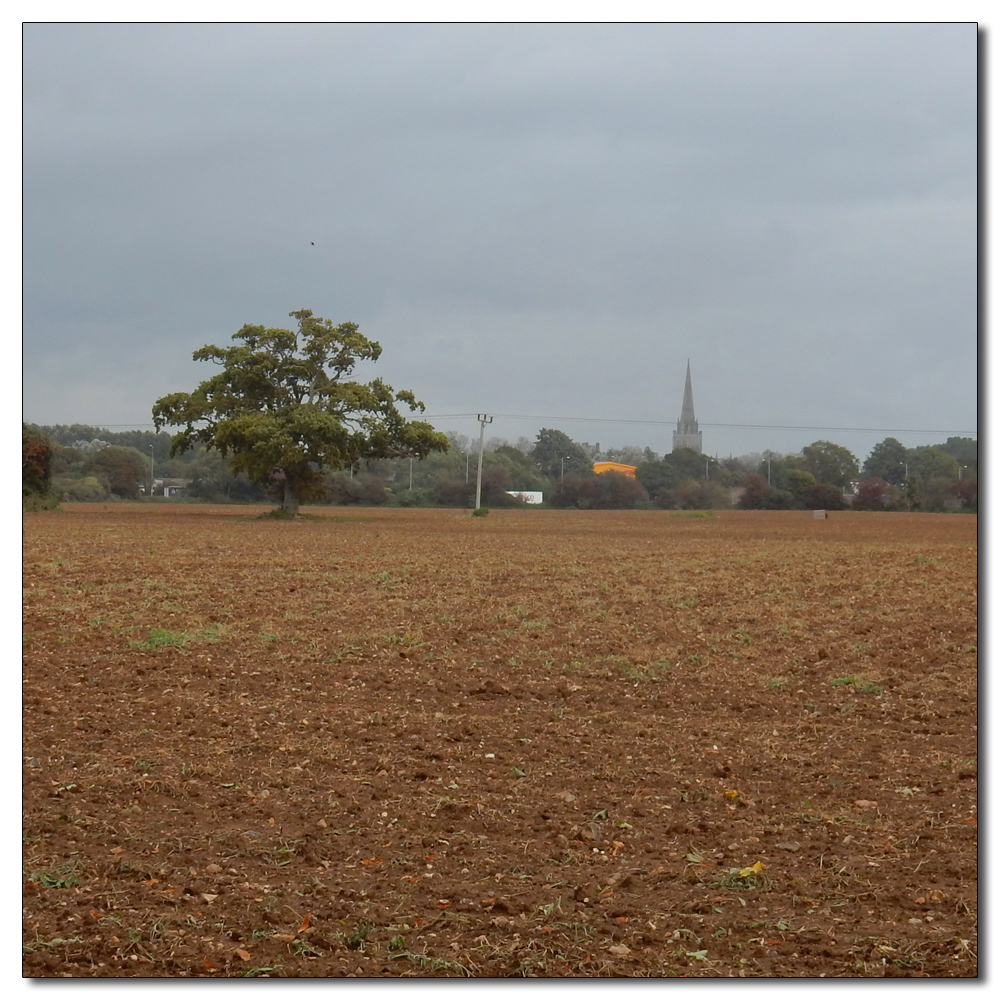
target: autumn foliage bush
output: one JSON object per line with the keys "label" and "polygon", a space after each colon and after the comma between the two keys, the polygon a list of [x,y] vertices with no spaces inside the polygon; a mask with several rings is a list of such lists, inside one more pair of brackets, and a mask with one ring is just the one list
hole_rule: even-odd
{"label": "autumn foliage bush", "polygon": [[53,451],[51,443],[41,434],[23,424],[22,431],[22,495],[26,497],[31,494],[44,495],[49,492]]}

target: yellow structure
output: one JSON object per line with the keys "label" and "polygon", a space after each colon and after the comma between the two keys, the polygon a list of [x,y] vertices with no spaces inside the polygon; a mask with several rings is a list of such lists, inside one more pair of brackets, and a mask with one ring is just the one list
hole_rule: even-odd
{"label": "yellow structure", "polygon": [[635,478],[636,466],[629,465],[615,462],[608,461],[595,463],[594,462],[593,469],[595,473],[600,474],[610,472],[617,472],[625,475],[631,478]]}

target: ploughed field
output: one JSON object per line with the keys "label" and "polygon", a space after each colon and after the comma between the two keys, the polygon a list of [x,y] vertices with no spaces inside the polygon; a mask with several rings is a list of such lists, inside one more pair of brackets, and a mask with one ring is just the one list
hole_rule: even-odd
{"label": "ploughed field", "polygon": [[314,521],[259,520],[262,508],[71,503],[63,513],[25,515],[24,822],[24,974],[48,977],[426,976],[970,977],[976,974],[977,851],[976,517],[839,512],[819,521],[809,512],[495,511],[482,520],[460,511],[313,508]]}

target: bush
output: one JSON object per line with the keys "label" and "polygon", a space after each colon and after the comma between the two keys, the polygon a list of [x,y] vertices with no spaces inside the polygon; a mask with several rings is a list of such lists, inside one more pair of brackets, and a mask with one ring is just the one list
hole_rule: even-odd
{"label": "bush", "polygon": [[336,505],[349,505],[378,506],[389,502],[391,493],[381,478],[368,474],[360,474],[353,477],[344,473],[336,473],[329,477],[326,502]]}
{"label": "bush", "polygon": [[851,501],[851,508],[858,511],[879,511],[886,510],[889,497],[890,486],[885,480],[876,476],[864,479],[858,485],[857,490]]}
{"label": "bush", "polygon": [[719,484],[710,480],[702,479],[686,479],[672,490],[664,491],[668,496],[672,495],[675,501],[670,506],[690,510],[724,509],[730,507],[730,499],[729,492]]}
{"label": "bush", "polygon": [[33,494],[43,496],[49,492],[53,449],[49,440],[40,433],[22,424],[22,496]]}
{"label": "bush", "polygon": [[81,477],[67,477],[56,477],[52,482],[52,492],[59,500],[73,502],[97,502],[107,500],[109,496],[109,492],[105,485],[95,476]]}
{"label": "bush", "polygon": [[409,507],[428,507],[433,506],[433,500],[430,489],[415,489],[413,490],[403,490],[393,495],[391,502],[394,506]]}
{"label": "bush", "polygon": [[768,485],[765,477],[757,473],[748,473],[744,480],[744,489],[736,505],[742,509],[794,509],[800,506],[792,492],[777,489]]}
{"label": "bush", "polygon": [[61,511],[57,498],[51,494],[43,494],[30,492],[23,495],[22,502],[22,508],[23,512],[28,513],[48,511]]}
{"label": "bush", "polygon": [[978,483],[977,478],[971,477],[967,477],[952,485],[952,494],[959,502],[963,510],[974,511],[978,511]]}
{"label": "bush", "polygon": [[436,476],[432,484],[431,491],[434,503],[439,506],[450,507],[468,508],[473,506],[475,494],[475,482],[466,483],[464,478],[457,478],[444,474]]}
{"label": "bush", "polygon": [[138,498],[140,494],[140,484],[148,479],[146,459],[134,449],[115,446],[110,446],[97,451],[90,460],[87,471],[94,473],[105,481],[112,493],[120,497],[130,499]]}
{"label": "bush", "polygon": [[818,483],[803,490],[801,495],[807,509],[844,510],[848,509],[848,504],[844,499],[842,491],[839,487],[824,483]]}
{"label": "bush", "polygon": [[609,472],[598,475],[582,476],[567,474],[552,493],[550,501],[552,507],[586,509],[634,509],[637,505],[648,501],[648,493],[641,483],[634,479],[617,472]]}

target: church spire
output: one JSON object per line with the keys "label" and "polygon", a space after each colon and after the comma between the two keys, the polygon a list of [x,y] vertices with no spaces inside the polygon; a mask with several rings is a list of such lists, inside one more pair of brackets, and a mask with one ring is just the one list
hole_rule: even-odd
{"label": "church spire", "polygon": [[[697,433],[697,422],[695,417],[691,379],[690,361],[688,360],[680,421],[684,431],[688,433],[692,432]],[[677,430],[681,431],[682,427],[680,425]]]}
{"label": "church spire", "polygon": [[677,429],[673,435],[673,450],[680,448],[689,448],[700,454],[702,450],[702,435],[698,428],[698,423],[695,417],[690,365],[688,359],[682,406],[681,417],[677,424]]}

